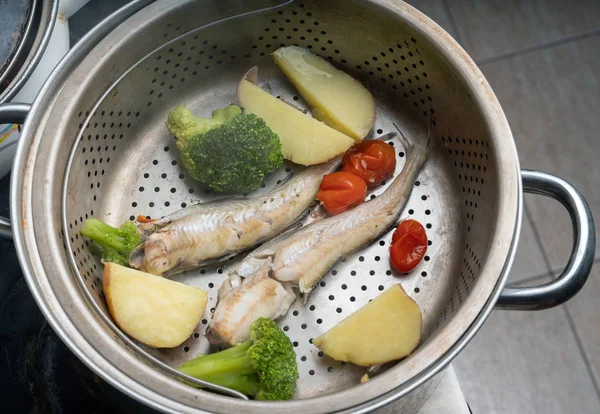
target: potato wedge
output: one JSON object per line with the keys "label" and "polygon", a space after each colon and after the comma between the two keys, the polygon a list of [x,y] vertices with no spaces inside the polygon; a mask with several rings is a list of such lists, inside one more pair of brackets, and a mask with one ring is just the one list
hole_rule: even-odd
{"label": "potato wedge", "polygon": [[298,46],[281,47],[273,53],[274,61],[296,87],[302,96],[311,107],[313,116],[335,129],[352,138],[359,141],[366,137],[373,127],[376,113],[376,108],[374,99],[370,92],[358,81],[346,73],[336,68],[326,60]]}
{"label": "potato wedge", "polygon": [[410,354],[420,343],[422,319],[421,312],[416,302],[407,295],[401,285],[397,284],[388,289],[366,305],[337,324],[324,334],[314,339],[313,344],[320,348],[325,354],[339,361],[346,361],[362,366],[381,364],[403,358]]}
{"label": "potato wedge", "polygon": [[115,322],[124,332],[141,342],[153,347],[162,348],[171,348],[180,345],[192,334],[200,322],[207,303],[207,293],[201,289],[112,263],[107,263],[104,269],[103,278],[103,288],[109,310]]}
{"label": "potato wedge", "polygon": [[238,85],[237,94],[239,103],[246,113],[252,113],[262,118],[266,123],[279,137],[282,147],[282,151],[284,158],[303,165],[311,165],[324,162],[342,154],[354,144],[354,140],[321,122],[305,114],[288,104],[278,99],[254,84],[257,77],[257,67],[251,68]]}

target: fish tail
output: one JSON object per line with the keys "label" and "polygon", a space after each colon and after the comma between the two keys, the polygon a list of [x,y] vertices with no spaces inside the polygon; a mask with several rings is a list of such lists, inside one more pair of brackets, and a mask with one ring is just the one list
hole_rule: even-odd
{"label": "fish tail", "polygon": [[405,148],[405,152],[408,154],[412,152],[413,146],[414,144],[409,141],[408,139],[399,127],[394,123],[394,126],[398,131],[400,135],[400,140]]}
{"label": "fish tail", "polygon": [[411,153],[413,151],[417,150],[422,153],[425,158],[427,158],[431,146],[432,134],[433,119],[433,115],[431,115],[430,118],[427,135],[425,142],[413,141],[409,140],[403,132],[395,123],[393,124],[396,129],[400,135],[400,139],[404,147],[407,154]]}

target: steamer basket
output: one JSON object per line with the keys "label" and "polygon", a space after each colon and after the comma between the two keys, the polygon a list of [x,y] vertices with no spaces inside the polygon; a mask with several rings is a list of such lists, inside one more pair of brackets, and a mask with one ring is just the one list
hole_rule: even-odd
{"label": "steamer basket", "polygon": [[[565,302],[581,288],[590,270],[595,242],[591,213],[577,191],[560,179],[541,173],[523,172],[526,189],[561,199],[574,220],[575,244],[572,257],[560,279],[543,287],[501,290],[510,267],[520,228],[522,193],[521,177],[515,145],[506,118],[484,77],[464,51],[442,29],[415,9],[398,1],[218,1],[166,0],[143,7],[147,1],[137,1],[116,13],[89,34],[59,66],[38,97],[26,120],[12,179],[12,226],[19,255],[31,290],[54,329],[83,361],[114,385],[151,406],[169,412],[260,412],[319,413],[339,411],[365,412],[403,396],[432,378],[457,354],[479,328],[495,304],[512,309],[541,309]],[[412,140],[424,139],[433,114],[434,150],[414,185],[402,217],[412,217],[426,225],[430,244],[424,261],[410,274],[397,276],[389,272],[388,253],[391,232],[334,267],[303,305],[299,300],[279,322],[295,345],[300,375],[296,397],[293,401],[270,403],[238,399],[236,393],[221,390],[225,395],[185,386],[172,368],[210,348],[203,335],[216,301],[217,292],[228,271],[242,256],[174,278],[209,291],[207,311],[193,336],[178,348],[155,350],[132,341],[113,324],[104,301],[101,279],[102,267],[92,244],[80,235],[81,223],[93,216],[115,225],[140,215],[159,217],[194,203],[215,199],[184,171],[174,140],[163,125],[170,108],[185,103],[196,113],[206,117],[213,108],[235,102],[236,85],[248,68],[257,65],[275,94],[306,108],[304,102],[274,64],[270,53],[281,46],[295,44],[310,49],[362,81],[377,98],[377,120],[371,136],[377,137],[399,128]],[[384,369],[366,384],[358,385],[365,368],[339,363],[322,354],[310,341],[396,283],[400,282],[424,313],[422,344],[411,356]],[[299,167],[288,164],[273,174],[256,194],[268,192]],[[417,410],[426,397],[428,386],[404,398],[406,410]],[[10,105],[0,108],[0,119],[24,118],[27,106]],[[406,157],[400,141],[395,140],[399,173]],[[385,190],[385,186],[372,193],[373,198]]]}

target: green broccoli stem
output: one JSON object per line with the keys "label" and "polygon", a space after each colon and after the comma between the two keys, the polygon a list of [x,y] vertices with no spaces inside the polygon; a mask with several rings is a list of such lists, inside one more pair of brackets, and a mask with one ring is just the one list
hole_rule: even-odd
{"label": "green broccoli stem", "polygon": [[183,366],[191,366],[195,364],[199,361],[203,362],[221,360],[227,358],[232,359],[236,358],[240,356],[244,356],[252,344],[252,340],[248,340],[248,341],[238,344],[230,348],[214,353],[206,355],[202,355],[190,360],[186,361]]}
{"label": "green broccoli stem", "polygon": [[210,383],[238,391],[248,396],[256,396],[260,390],[260,381],[257,374],[240,375],[238,374],[224,374],[203,378],[203,379]]}
{"label": "green broccoli stem", "polygon": [[82,227],[81,234],[92,240],[104,249],[108,251],[115,252],[127,258],[133,249],[129,244],[127,238],[123,235],[121,230],[111,226],[98,219],[91,218],[87,220]]}
{"label": "green broccoli stem", "polygon": [[200,379],[210,376],[225,374],[251,374],[255,372],[250,359],[245,355],[243,355],[238,357],[204,361],[201,356],[193,363],[188,364],[181,367],[180,370],[185,373]]}
{"label": "green broccoli stem", "polygon": [[251,340],[223,351],[208,355],[203,355],[188,361],[180,367],[181,371],[187,374],[200,379],[210,376],[226,374],[235,374],[242,375],[255,373],[251,360],[247,355],[247,351],[253,342]]}
{"label": "green broccoli stem", "polygon": [[188,361],[179,368],[180,371],[193,377],[199,379],[239,391],[247,395],[253,396],[257,394],[260,387],[260,383],[251,359],[246,353],[254,341],[250,340],[226,350],[212,354],[200,356]]}

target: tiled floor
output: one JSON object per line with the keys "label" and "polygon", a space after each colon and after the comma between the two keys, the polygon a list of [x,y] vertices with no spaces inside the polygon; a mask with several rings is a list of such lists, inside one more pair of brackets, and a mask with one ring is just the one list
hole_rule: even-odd
{"label": "tiled floor", "polygon": [[[558,0],[409,0],[412,5],[422,10],[455,37],[478,63],[497,95],[508,118],[517,143],[522,169],[537,169],[559,175],[577,186],[587,199],[596,218],[600,223],[600,9],[600,0],[576,0],[568,3]],[[484,327],[454,363],[465,394],[474,413],[600,413],[600,247],[596,251],[598,262],[582,292],[566,305],[548,311],[534,312],[516,312],[494,311]],[[518,254],[509,283],[534,284],[543,282],[558,274],[566,262],[571,248],[572,234],[570,221],[560,205],[537,196],[526,196],[523,226]]]}

